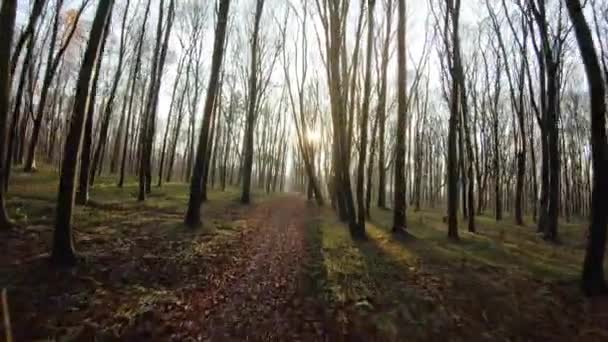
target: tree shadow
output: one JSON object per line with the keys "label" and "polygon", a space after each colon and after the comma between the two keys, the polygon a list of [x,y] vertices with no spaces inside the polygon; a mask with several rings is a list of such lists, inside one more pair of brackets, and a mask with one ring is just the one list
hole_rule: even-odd
{"label": "tree shadow", "polygon": [[[361,255],[373,286],[373,297],[363,299],[371,305],[365,310],[360,310],[359,302],[355,304],[353,323],[350,328],[358,335],[366,336],[365,340],[388,340],[392,341],[409,340],[417,341],[430,340],[440,340],[445,337],[440,334],[447,329],[453,330],[456,326],[451,322],[445,309],[435,300],[437,295],[432,288],[425,288],[424,280],[418,270],[419,256],[411,251],[409,247],[421,241],[413,235],[402,233],[392,234],[388,237],[381,240],[371,234],[365,241],[352,240]],[[397,243],[403,247],[399,254],[394,248],[387,250],[386,243]]]}
{"label": "tree shadow", "polygon": [[[481,240],[475,236],[465,233],[458,242],[448,241],[447,236],[436,231],[427,234],[420,228],[415,229],[416,236],[422,230],[422,235],[404,239],[398,236],[390,235],[386,226],[373,227],[378,231],[361,251],[370,250],[388,260],[389,264],[395,264],[394,255],[396,250],[402,249],[414,255],[417,260],[407,277],[422,278],[422,282],[414,283],[415,286],[425,282],[434,284],[442,289],[431,294],[442,299],[439,302],[452,319],[450,324],[439,329],[440,332],[450,331],[450,338],[465,338],[469,340],[491,337],[497,339],[502,338],[532,340],[551,339],[551,336],[571,336],[571,331],[561,313],[554,308],[559,307],[563,310],[578,310],[577,305],[568,307],[567,303],[563,302],[564,289],[550,282],[540,282],[524,269],[520,262],[527,262],[519,258],[510,251],[500,248],[491,240]],[[539,326],[554,326],[550,329],[539,329]],[[402,260],[396,260],[396,264],[403,264]],[[526,265],[529,269],[537,265]],[[367,251],[362,255],[370,255]]]}
{"label": "tree shadow", "polygon": [[311,213],[306,223],[306,233],[305,237],[306,255],[303,265],[303,270],[299,286],[299,295],[304,298],[304,310],[311,312],[316,317],[322,320],[322,330],[321,334],[324,340],[336,341],[345,340],[338,329],[335,320],[334,304],[336,300],[332,292],[328,287],[329,283],[328,272],[323,251],[323,232],[321,228],[321,220],[319,216],[320,209],[316,207],[311,208],[307,206],[307,208]]}

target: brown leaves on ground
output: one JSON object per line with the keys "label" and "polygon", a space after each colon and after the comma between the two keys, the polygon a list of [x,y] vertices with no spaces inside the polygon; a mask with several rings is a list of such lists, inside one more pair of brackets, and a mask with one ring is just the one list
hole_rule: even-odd
{"label": "brown leaves on ground", "polygon": [[82,260],[76,269],[58,270],[49,266],[47,255],[51,234],[50,225],[31,226],[4,234],[7,253],[0,260],[1,286],[8,288],[14,334],[17,341],[51,338],[73,340],[107,339],[160,341],[209,340],[321,340],[325,332],[316,303],[301,294],[302,263],[306,257],[304,231],[308,210],[302,199],[285,197],[271,200],[249,208],[234,204],[224,207],[205,208],[206,226],[203,230],[191,231],[180,225],[181,213],[168,211],[149,212],[145,210],[130,212],[111,207],[89,209],[93,211],[106,211],[105,224],[78,227],[75,236]]}
{"label": "brown leaves on ground", "polygon": [[175,206],[152,208],[146,205],[96,204],[77,210],[75,236],[81,259],[78,267],[70,270],[54,269],[48,262],[51,234],[49,219],[53,204],[43,199],[22,201],[28,212],[41,213],[22,227],[0,234],[4,252],[0,256],[0,287],[7,288],[15,341],[50,339],[66,341],[116,340],[131,341],[412,341],[445,340],[456,341],[535,340],[544,341],[573,340],[600,341],[608,339],[605,300],[586,301],[573,285],[541,280],[517,269],[485,263],[461,253],[467,242],[448,246],[425,237],[401,240],[372,224],[368,226],[368,241],[354,241],[329,209],[320,211],[296,196],[278,196],[246,208],[232,201],[209,202],[203,206],[204,228],[192,231],[181,224],[182,214]]}

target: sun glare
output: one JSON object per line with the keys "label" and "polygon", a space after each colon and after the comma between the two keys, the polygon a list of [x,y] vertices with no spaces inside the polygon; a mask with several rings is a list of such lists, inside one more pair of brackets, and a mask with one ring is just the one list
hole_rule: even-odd
{"label": "sun glare", "polygon": [[319,142],[321,138],[320,132],[317,130],[308,130],[306,134],[306,139],[310,142],[315,144]]}

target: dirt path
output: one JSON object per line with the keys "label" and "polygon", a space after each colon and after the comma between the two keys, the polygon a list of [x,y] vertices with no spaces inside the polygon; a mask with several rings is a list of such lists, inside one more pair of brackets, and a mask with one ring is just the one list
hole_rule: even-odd
{"label": "dirt path", "polygon": [[293,196],[284,196],[256,206],[244,219],[248,231],[241,242],[240,255],[235,256],[239,260],[222,273],[215,276],[221,280],[214,286],[202,292],[194,293],[190,299],[194,306],[193,314],[200,316],[193,322],[200,324],[201,339],[213,341],[239,340],[262,340],[266,341],[287,340],[323,340],[324,328],[314,301],[305,299],[302,295],[303,266],[307,259],[305,229],[311,212],[303,199]]}
{"label": "dirt path", "polygon": [[184,230],[180,225],[181,213],[158,211],[152,214],[144,208],[124,212],[115,208],[89,208],[91,216],[100,219],[78,227],[77,234],[82,260],[77,269],[63,270],[48,267],[45,255],[52,231],[49,223],[28,226],[7,236],[12,254],[0,263],[0,287],[8,288],[16,340],[57,339],[76,340],[221,341],[326,341],[323,306],[312,297],[308,298],[306,265],[312,260],[307,245],[307,226],[315,213],[300,196],[282,195],[245,206],[231,202],[224,205],[204,206],[206,221],[216,227],[213,234]]}

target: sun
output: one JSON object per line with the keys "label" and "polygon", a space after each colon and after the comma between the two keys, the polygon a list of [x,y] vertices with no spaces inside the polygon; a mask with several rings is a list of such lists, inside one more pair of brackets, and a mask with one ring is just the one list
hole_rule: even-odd
{"label": "sun", "polygon": [[311,143],[315,144],[319,142],[321,138],[321,135],[319,131],[317,130],[312,130],[308,129],[306,135],[306,139]]}

